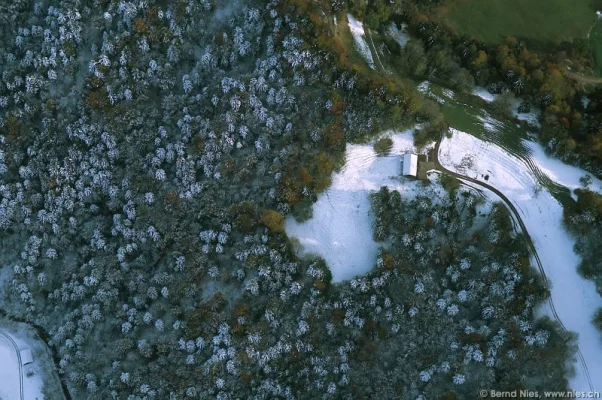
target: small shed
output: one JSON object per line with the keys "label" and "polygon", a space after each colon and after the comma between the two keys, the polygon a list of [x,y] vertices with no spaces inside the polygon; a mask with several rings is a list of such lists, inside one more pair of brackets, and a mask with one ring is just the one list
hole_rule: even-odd
{"label": "small shed", "polygon": [[23,366],[28,364],[33,363],[33,356],[32,352],[30,348],[26,348],[21,350],[20,351],[21,362]]}
{"label": "small shed", "polygon": [[408,153],[403,155],[402,166],[402,174],[405,176],[412,176],[417,177],[418,162],[418,158],[416,154]]}

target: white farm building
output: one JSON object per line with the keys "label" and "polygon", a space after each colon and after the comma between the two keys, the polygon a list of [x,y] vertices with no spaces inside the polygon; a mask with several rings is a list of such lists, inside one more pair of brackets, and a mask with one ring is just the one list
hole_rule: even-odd
{"label": "white farm building", "polygon": [[402,164],[402,174],[405,176],[412,176],[416,177],[417,175],[418,158],[416,154],[407,153],[403,155]]}

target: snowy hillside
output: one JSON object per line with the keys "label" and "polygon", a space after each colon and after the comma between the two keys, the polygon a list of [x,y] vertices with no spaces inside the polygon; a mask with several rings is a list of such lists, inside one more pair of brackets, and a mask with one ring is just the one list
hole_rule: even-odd
{"label": "snowy hillside", "polygon": [[[579,333],[578,344],[584,356],[594,383],[600,388],[601,381],[595,377],[602,377],[602,343],[599,333],[591,321],[594,311],[602,305],[602,298],[597,294],[594,284],[579,275],[577,269],[580,259],[573,250],[574,240],[563,227],[562,219],[563,211],[561,204],[545,189],[541,189],[534,174],[522,160],[508,153],[494,144],[480,140],[467,133],[452,129],[453,137],[444,139],[441,145],[439,155],[442,165],[451,170],[490,184],[505,194],[518,210],[536,247],[551,285],[551,296],[558,314],[567,329]],[[579,178],[585,174],[576,168],[567,166],[558,161],[547,158],[536,144],[531,144],[535,163],[555,182],[566,185],[571,188],[576,186]],[[576,363],[577,375],[569,381],[574,390],[589,390],[585,376],[585,371]],[[593,186],[600,187],[600,181],[595,181]]]}

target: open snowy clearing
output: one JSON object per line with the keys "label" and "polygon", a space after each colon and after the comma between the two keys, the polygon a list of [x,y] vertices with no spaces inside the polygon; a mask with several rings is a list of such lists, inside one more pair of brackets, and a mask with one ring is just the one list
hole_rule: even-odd
{"label": "open snowy clearing", "polygon": [[[7,400],[20,399],[19,359],[13,345],[4,335],[0,335],[0,399]],[[34,351],[34,362],[22,367],[24,396],[24,400],[41,400],[44,398],[42,394],[43,382],[39,365],[36,361]],[[33,350],[31,346],[17,335],[0,328],[4,333],[10,336],[16,344],[20,351],[28,347]],[[28,371],[33,372],[32,376],[28,376]]]}
{"label": "open snowy clearing", "polygon": [[0,336],[0,399],[20,399],[19,371],[19,365],[16,352],[8,339],[1,335]]}
{"label": "open snowy clearing", "polygon": [[[480,140],[469,134],[451,128],[453,134],[451,138],[444,138],[441,144],[439,158],[442,165],[451,170],[490,184],[506,195],[519,211],[540,257],[547,276],[551,284],[551,296],[558,315],[568,330],[578,333],[578,342],[596,389],[602,389],[602,342],[599,332],[591,322],[593,314],[602,304],[602,299],[597,293],[593,282],[585,279],[578,274],[577,269],[580,259],[573,249],[574,240],[563,227],[562,218],[563,210],[561,204],[546,190],[538,185],[536,176],[523,161],[494,144]],[[539,146],[531,143],[534,161],[552,180],[573,188],[584,173],[576,168],[567,166],[559,161],[547,158]],[[576,375],[570,379],[570,386],[575,390],[590,390],[581,364],[575,363]],[[592,184],[599,185],[599,180]]]}
{"label": "open snowy clearing", "polygon": [[348,25],[352,34],[355,44],[357,49],[365,59],[371,68],[375,70],[375,65],[371,50],[365,39],[365,32],[363,27],[363,23],[355,19],[351,14],[347,14],[348,21]]}
{"label": "open snowy clearing", "polygon": [[333,282],[339,282],[367,272],[375,265],[378,244],[373,240],[371,209],[369,195],[383,186],[399,191],[403,197],[414,197],[420,193],[436,198],[441,198],[447,195],[440,185],[425,186],[421,181],[401,177],[401,154],[415,150],[413,143],[413,129],[402,132],[385,132],[382,136],[389,136],[393,141],[393,148],[388,156],[378,157],[373,149],[373,143],[359,145],[347,144],[346,153],[346,164],[340,172],[334,175],[331,187],[319,196],[317,201],[313,206],[313,218],[300,224],[291,217],[286,218],[285,226],[287,234],[298,238],[302,247],[302,254],[316,253],[325,259],[333,275]]}

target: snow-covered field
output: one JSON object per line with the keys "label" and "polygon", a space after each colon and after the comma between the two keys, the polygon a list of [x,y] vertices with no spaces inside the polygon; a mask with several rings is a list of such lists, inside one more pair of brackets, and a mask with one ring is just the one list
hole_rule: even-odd
{"label": "snow-covered field", "polygon": [[19,399],[20,392],[19,383],[19,369],[17,356],[13,347],[5,337],[0,335],[0,399]]}
{"label": "snow-covered field", "polygon": [[[578,333],[578,343],[587,364],[593,382],[597,390],[602,390],[602,341],[600,333],[590,321],[596,309],[602,306],[602,298],[597,294],[594,284],[579,275],[577,269],[580,259],[573,249],[574,240],[563,227],[562,218],[563,208],[544,187],[540,189],[535,176],[523,161],[494,144],[480,140],[469,134],[452,129],[453,137],[444,139],[441,144],[439,156],[441,164],[451,170],[490,184],[506,195],[519,211],[541,259],[547,276],[551,284],[551,296],[559,317],[568,330]],[[535,164],[554,181],[572,188],[579,186],[578,179],[586,173],[577,168],[568,166],[559,161],[547,158],[538,144],[530,143]],[[573,390],[589,390],[584,371],[580,364],[576,363],[576,375],[569,381]],[[592,184],[592,189],[602,190],[601,181],[595,180]]]}
{"label": "snow-covered field", "polygon": [[[20,398],[19,364],[16,352],[10,341],[4,336],[0,334],[0,399],[7,400],[16,400]],[[19,349],[30,348],[34,351],[34,362],[23,367],[23,378],[24,400],[41,400],[44,398],[42,394],[43,382],[39,365],[35,359],[35,352],[31,346],[25,340],[14,334],[3,329],[3,332],[11,336],[16,343]],[[28,376],[28,371],[32,371],[34,375]]]}
{"label": "snow-covered field", "polygon": [[347,14],[348,24],[358,51],[360,52],[367,62],[372,69],[375,69],[375,64],[373,58],[372,53],[365,39],[365,34],[362,22],[355,19],[351,14]]}
{"label": "snow-covered field", "polygon": [[405,197],[412,197],[419,193],[430,195],[434,198],[446,196],[444,190],[438,185],[423,186],[421,182],[401,177],[401,159],[400,155],[408,151],[413,151],[413,129],[402,132],[385,132],[383,136],[390,136],[393,140],[393,147],[389,156],[377,157],[373,149],[372,143],[359,145],[347,144],[346,153],[346,164],[340,172],[334,175],[331,187],[319,196],[317,201],[313,206],[313,217],[300,225],[291,217],[287,218],[285,225],[287,235],[298,238],[302,246],[302,254],[315,253],[325,259],[332,272],[334,282],[339,282],[367,272],[375,265],[378,244],[373,240],[371,208],[368,194],[385,186],[398,191]]}

